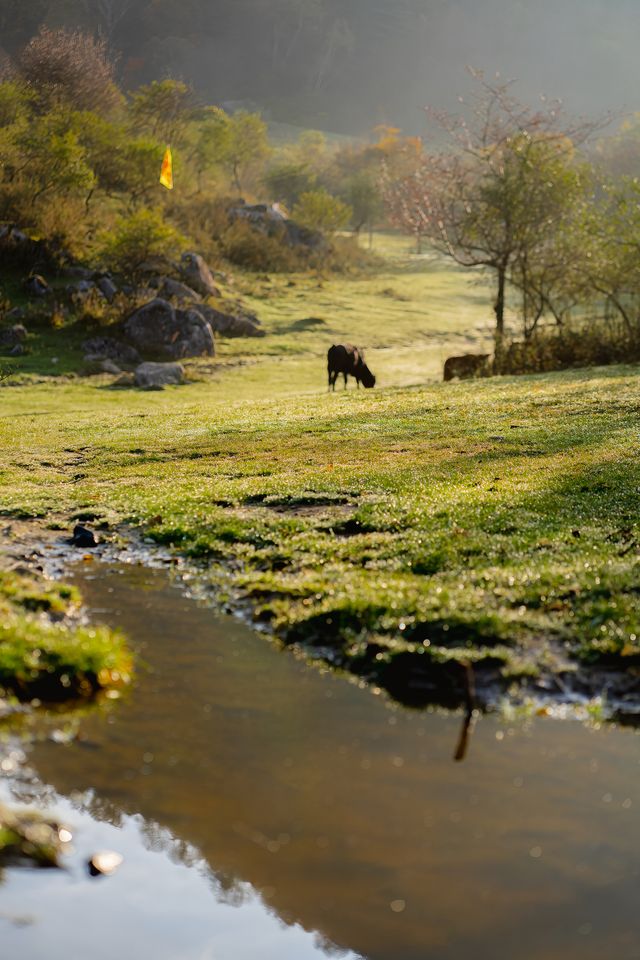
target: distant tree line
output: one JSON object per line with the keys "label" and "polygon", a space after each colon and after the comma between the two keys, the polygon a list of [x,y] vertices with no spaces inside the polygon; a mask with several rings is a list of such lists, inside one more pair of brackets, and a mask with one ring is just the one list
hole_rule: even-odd
{"label": "distant tree line", "polygon": [[[421,0],[214,0],[50,0],[4,0],[0,7],[0,45],[13,57],[42,26],[76,28],[103,37],[111,54],[117,58],[118,76],[126,90],[171,75],[184,77],[194,87],[220,105],[226,100],[255,99],[258,95],[261,107],[272,106],[283,117],[300,119],[314,111],[339,117],[345,89],[353,89],[365,76],[369,79],[361,93],[369,102],[368,115],[374,114],[376,101],[383,102],[386,90],[402,90],[397,74],[411,70],[423,51],[425,12]],[[441,0],[432,0],[432,5],[439,6]]]}

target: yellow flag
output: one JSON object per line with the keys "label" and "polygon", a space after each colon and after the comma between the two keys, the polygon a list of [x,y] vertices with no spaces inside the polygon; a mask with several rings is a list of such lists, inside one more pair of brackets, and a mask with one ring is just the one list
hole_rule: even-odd
{"label": "yellow flag", "polygon": [[172,158],[170,146],[167,146],[164,156],[161,169],[160,178],[160,183],[168,189],[173,189],[173,181]]}

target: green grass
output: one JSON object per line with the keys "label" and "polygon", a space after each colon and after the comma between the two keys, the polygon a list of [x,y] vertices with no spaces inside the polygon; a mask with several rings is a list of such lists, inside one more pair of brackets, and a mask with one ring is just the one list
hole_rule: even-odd
{"label": "green grass", "polygon": [[[353,275],[263,274],[235,273],[235,282],[228,292],[231,298],[238,294],[259,316],[267,335],[264,339],[219,339],[216,366],[207,361],[192,361],[187,365],[194,376],[220,376],[226,389],[239,390],[244,398],[287,393],[314,392],[326,385],[326,351],[333,342],[353,342],[363,347],[380,386],[405,386],[441,378],[444,359],[453,353],[490,351],[492,326],[491,291],[475,276],[451,267],[429,253],[416,257],[407,238],[376,234],[372,253],[380,258],[367,270]],[[26,356],[2,362],[20,374],[32,377],[73,375],[82,368],[82,341],[95,333],[110,333],[107,327],[90,332],[78,323],[59,332],[42,325],[33,327]],[[322,322],[310,325],[303,323],[311,317]]]}
{"label": "green grass", "polygon": [[28,575],[0,570],[0,689],[24,699],[38,698],[49,701],[91,696],[100,690],[125,685],[129,680],[133,665],[123,637],[104,627],[88,627],[79,625],[72,620],[81,600],[76,590],[63,584],[47,582]]}
{"label": "green grass", "polygon": [[[189,365],[198,382],[160,393],[111,391],[102,380],[56,380],[0,390],[0,505],[8,512],[67,515],[82,509],[144,527],[148,535],[197,559],[225,597],[249,599],[256,618],[269,623],[285,640],[321,648],[321,653],[392,688],[407,669],[446,675],[452,661],[471,660],[509,681],[560,667],[566,655],[578,664],[634,669],[640,661],[640,629],[638,368],[624,367],[454,384],[428,383],[440,372],[441,351],[479,349],[489,322],[489,292],[436,261],[394,252],[375,276],[324,280],[272,277],[270,283],[241,275],[237,286],[253,298],[270,336],[258,341],[222,341],[219,359]],[[325,392],[325,347],[339,338],[365,344],[381,389]],[[327,325],[292,328],[296,321],[314,315]]]}

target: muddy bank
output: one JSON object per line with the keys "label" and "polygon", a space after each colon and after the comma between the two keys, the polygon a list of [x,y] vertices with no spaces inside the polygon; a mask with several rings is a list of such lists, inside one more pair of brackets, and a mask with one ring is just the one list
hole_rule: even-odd
{"label": "muddy bank", "polygon": [[[52,702],[90,699],[100,694],[115,695],[131,681],[132,661],[123,636],[104,627],[88,623],[81,606],[81,599],[76,590],[52,577],[53,567],[49,568],[47,557],[66,547],[85,549],[96,544],[94,536],[77,524],[72,537],[57,544],[49,535],[37,536],[33,530],[18,522],[15,526],[10,523],[3,527],[0,551],[0,693],[23,702],[36,701]],[[2,710],[10,709],[5,698]]]}

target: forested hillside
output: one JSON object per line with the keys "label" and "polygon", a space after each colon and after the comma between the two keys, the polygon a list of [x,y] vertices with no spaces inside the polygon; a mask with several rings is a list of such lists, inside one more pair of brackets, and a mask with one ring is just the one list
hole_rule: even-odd
{"label": "forested hillside", "polygon": [[[633,0],[568,0],[560,10],[549,0],[540,0],[535,7],[499,0],[361,0],[150,0],[4,0],[0,6],[0,48],[12,56],[43,24],[98,30],[119,57],[120,81],[129,89],[168,75],[180,76],[197,87],[209,102],[252,101],[276,119],[357,134],[380,122],[399,124],[410,132],[420,132],[422,104],[438,102],[450,107],[464,87],[463,68],[467,63],[490,72],[497,70],[521,80],[526,97],[543,92],[564,97],[573,111],[588,112],[614,104],[638,109],[633,91],[640,88],[640,73],[631,23],[640,16]],[[542,75],[549,89],[539,89]]]}

